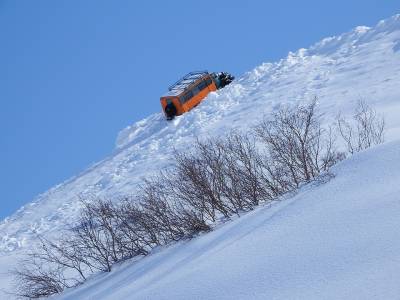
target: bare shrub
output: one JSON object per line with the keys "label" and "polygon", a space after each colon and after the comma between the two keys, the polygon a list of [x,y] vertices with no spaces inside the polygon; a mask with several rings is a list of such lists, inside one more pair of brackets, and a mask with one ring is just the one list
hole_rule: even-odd
{"label": "bare shrub", "polygon": [[39,251],[30,255],[36,259],[34,260],[39,260],[50,265],[55,265],[60,267],[64,270],[68,269],[69,277],[71,278],[68,286],[75,286],[83,283],[86,279],[86,269],[90,269],[91,264],[84,255],[85,252],[73,238],[62,238],[56,243],[44,238],[38,237],[41,242],[39,249]]}
{"label": "bare shrub", "polygon": [[334,138],[332,134],[332,130],[326,130],[321,125],[321,115],[317,114],[316,109],[316,99],[309,104],[290,108],[281,109],[277,112],[272,114],[272,118],[266,119],[256,127],[256,134],[266,146],[268,159],[272,164],[273,168],[269,169],[271,174],[284,188],[288,190],[296,188],[303,182],[307,182],[317,177],[321,172],[326,171],[339,160],[344,157],[334,150]]}
{"label": "bare shrub", "polygon": [[195,210],[188,206],[183,202],[178,201],[175,203],[175,207],[179,216],[183,230],[185,231],[185,238],[192,238],[198,234],[202,232],[207,232],[211,230],[211,226],[204,218],[203,214],[200,212]]}
{"label": "bare shrub", "polygon": [[141,198],[125,198],[117,206],[109,201],[99,199],[83,202],[84,206],[77,226],[71,228],[66,237],[54,242],[39,237],[40,245],[37,249],[28,255],[22,265],[12,272],[16,283],[16,295],[30,299],[43,297],[58,293],[65,289],[82,284],[89,275],[97,271],[109,272],[114,264],[128,258],[147,255],[155,247],[185,238],[189,238],[200,232],[210,230],[209,226],[194,212],[178,202],[169,203],[161,191],[163,187],[158,180],[148,180],[143,184]]}
{"label": "bare shrub", "polygon": [[168,186],[167,183],[168,183],[167,179],[163,180],[163,177],[156,178],[145,180],[144,185],[141,189],[141,196],[142,198],[140,204],[142,208],[142,212],[145,223],[151,227],[151,230],[157,238],[159,244],[167,244],[172,241],[177,241],[181,239],[186,235],[183,229],[178,215],[173,205],[173,199],[169,199],[167,190]]}
{"label": "bare shrub", "polygon": [[272,180],[268,174],[269,167],[257,147],[255,139],[250,135],[232,131],[228,136],[222,139],[209,139],[202,141],[196,141],[193,152],[180,153],[176,154],[176,166],[170,180],[174,198],[179,199],[199,214],[200,218],[204,221],[214,222],[219,215],[228,218],[234,214],[239,215],[240,212],[252,209],[260,203],[274,199],[281,191],[277,183]]}
{"label": "bare shrub", "polygon": [[257,164],[258,155],[248,136],[232,133],[225,139],[210,139],[196,142],[193,152],[176,154],[176,166],[174,171],[176,175],[171,185],[175,197],[200,214],[199,218],[204,221],[215,222],[216,218],[220,216],[227,218],[242,211],[250,209],[259,203],[264,191],[260,176],[260,169]]}
{"label": "bare shrub", "polygon": [[86,279],[88,274],[93,273],[90,260],[86,256],[86,249],[81,248],[75,239],[71,238],[62,238],[55,242],[50,241],[40,236],[38,238],[40,242],[39,246],[33,251],[26,256],[22,263],[14,270],[11,273],[15,280],[16,291],[18,296],[28,298],[38,298],[58,293],[67,288],[73,287],[82,284]]}
{"label": "bare shrub", "polygon": [[248,134],[236,132],[231,132],[224,140],[220,142],[223,153],[224,176],[226,177],[226,185],[223,191],[224,197],[234,204],[234,206],[240,210],[246,210],[251,209],[263,202],[271,200],[276,196],[277,191],[268,176],[266,165],[261,154],[258,150],[254,138]]}
{"label": "bare shrub", "polygon": [[137,203],[136,198],[124,198],[117,207],[116,215],[119,221],[118,229],[123,237],[123,247],[125,247],[132,257],[139,255],[143,256],[148,254],[152,248],[160,244],[158,238],[155,234],[150,225],[146,223],[146,220],[143,215],[141,206]]}
{"label": "bare shrub", "polygon": [[20,298],[36,299],[38,298],[47,297],[59,293],[69,286],[69,285],[64,277],[64,268],[60,265],[50,264],[38,258],[36,254],[34,253],[28,255],[26,259],[20,263],[20,266],[11,272],[14,278],[14,282],[15,290],[14,295]]}
{"label": "bare shrub", "polygon": [[207,220],[215,223],[217,216],[217,212],[227,218],[235,212],[233,208],[226,205],[222,198],[225,178],[223,174],[223,162],[221,156],[221,150],[217,143],[204,142],[206,143],[198,142],[195,147],[195,152],[177,153],[175,157],[176,165],[174,171],[176,175],[174,183],[172,187],[176,196],[196,210],[202,213]]}
{"label": "bare shrub", "polygon": [[352,154],[368,148],[374,145],[380,144],[384,142],[385,130],[385,121],[383,116],[378,115],[376,111],[372,108],[363,100],[359,100],[353,116],[353,120],[350,122],[340,115],[337,117],[337,124],[340,135],[345,142],[348,152]]}
{"label": "bare shrub", "polygon": [[95,269],[106,272],[110,272],[113,264],[120,261],[124,260],[134,255],[126,248],[126,244],[119,230],[119,219],[116,214],[117,210],[112,201],[98,200],[97,201],[89,202],[82,201],[84,206],[81,212],[80,218],[77,226],[72,229],[73,237],[74,241],[80,249],[84,249],[85,255],[90,262],[90,266]]}
{"label": "bare shrub", "polygon": [[191,204],[176,196],[176,188],[181,184],[173,171],[164,171],[157,176],[145,181],[141,189],[141,199],[140,204],[146,226],[151,225],[151,231],[153,231],[161,244],[166,244],[172,241],[177,241],[194,235],[202,231],[207,231],[211,228],[207,224],[202,213],[189,205]]}

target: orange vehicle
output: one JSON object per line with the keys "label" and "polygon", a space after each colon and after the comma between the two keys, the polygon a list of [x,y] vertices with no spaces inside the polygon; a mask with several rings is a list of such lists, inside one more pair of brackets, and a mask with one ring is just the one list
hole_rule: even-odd
{"label": "orange vehicle", "polygon": [[187,74],[175,83],[169,87],[168,92],[160,98],[160,100],[162,107],[167,119],[170,120],[177,116],[189,111],[200,103],[209,93],[218,89],[222,88],[233,81],[234,77],[226,72],[216,73],[209,73],[206,71],[195,71]]}

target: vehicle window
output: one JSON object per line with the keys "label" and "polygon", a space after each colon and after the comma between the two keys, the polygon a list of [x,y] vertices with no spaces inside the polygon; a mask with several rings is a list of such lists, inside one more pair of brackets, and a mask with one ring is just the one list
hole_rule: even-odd
{"label": "vehicle window", "polygon": [[207,86],[205,81],[204,81],[200,83],[199,82],[198,87],[200,91],[206,88],[206,86]]}
{"label": "vehicle window", "polygon": [[196,86],[192,88],[192,90],[193,96],[197,95],[200,91],[198,87],[199,86]]}
{"label": "vehicle window", "polygon": [[208,78],[205,83],[206,83],[207,87],[208,86],[212,84],[212,80],[209,78]]}
{"label": "vehicle window", "polygon": [[194,96],[192,91],[188,91],[183,97],[184,98],[184,102],[186,102],[192,98]]}

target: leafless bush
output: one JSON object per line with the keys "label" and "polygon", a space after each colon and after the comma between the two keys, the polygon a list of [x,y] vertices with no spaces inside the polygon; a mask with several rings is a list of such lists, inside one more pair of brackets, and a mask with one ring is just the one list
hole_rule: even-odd
{"label": "leafless bush", "polygon": [[177,201],[175,207],[179,216],[183,230],[185,231],[185,238],[192,238],[198,234],[202,232],[207,232],[211,230],[211,225],[207,223],[202,213],[193,209],[189,207],[184,203]]}
{"label": "leafless bush", "polygon": [[36,250],[29,253],[22,263],[12,273],[15,280],[17,295],[21,297],[30,298],[37,298],[61,292],[63,289],[73,287],[82,284],[86,279],[88,274],[93,273],[92,265],[89,258],[86,256],[87,252],[86,249],[82,248],[74,238],[62,238],[55,242],[50,241],[42,237],[38,237],[40,243]]}
{"label": "leafless bush", "polygon": [[234,214],[237,214],[252,205],[250,201],[257,201],[254,198],[249,200],[250,196],[246,198],[242,182],[244,175],[243,170],[246,166],[239,166],[238,158],[241,153],[237,153],[234,158],[234,152],[239,147],[244,145],[229,144],[226,140],[216,139],[210,139],[203,141],[197,141],[194,148],[193,152],[180,153],[176,155],[176,166],[174,170],[176,175],[171,185],[175,197],[179,199],[194,210],[199,212],[210,222],[214,222],[219,215],[228,218]]}
{"label": "leafless bush", "polygon": [[209,144],[210,147],[205,147],[203,143],[198,142],[196,146],[197,151],[193,152],[177,153],[175,158],[176,160],[176,167],[173,172],[177,173],[171,186],[175,193],[176,197],[180,199],[189,205],[195,210],[200,211],[208,221],[215,222],[217,217],[217,212],[228,218],[234,212],[231,207],[226,206],[222,198],[222,190],[224,185],[223,164],[221,157],[221,150],[217,144]]}
{"label": "leafless bush", "polygon": [[171,203],[167,201],[166,194],[162,192],[166,184],[156,178],[144,182],[140,197],[132,198],[126,198],[117,205],[112,202],[98,199],[90,202],[82,202],[84,206],[77,225],[70,229],[66,237],[54,242],[40,237],[40,246],[35,251],[28,255],[24,264],[13,272],[16,282],[16,294],[21,297],[30,298],[37,298],[51,295],[62,291],[66,288],[76,286],[83,283],[89,275],[97,271],[109,272],[115,263],[133,257],[147,255],[155,246],[162,245],[185,238],[189,238],[200,232],[210,230],[209,226],[198,216],[197,212],[187,208],[177,201]]}
{"label": "leafless bush", "polygon": [[234,206],[240,210],[246,210],[251,209],[263,202],[272,200],[279,193],[268,175],[268,169],[259,150],[257,149],[255,139],[248,134],[233,132],[226,137],[227,138],[220,142],[224,154],[223,157],[224,175],[227,183],[223,191],[224,197],[234,204]]}
{"label": "leafless bush", "polygon": [[145,180],[145,183],[141,190],[141,205],[144,222],[151,227],[151,230],[157,238],[159,244],[167,244],[172,241],[177,241],[181,239],[186,235],[181,225],[180,219],[173,205],[173,199],[169,199],[168,195],[169,195],[167,188],[168,188],[167,181],[162,180],[162,176],[151,180]]}
{"label": "leafless bush", "polygon": [[117,207],[116,215],[119,221],[118,229],[123,237],[123,246],[132,254],[129,256],[133,257],[138,255],[143,256],[148,254],[151,249],[160,244],[159,240],[154,230],[152,230],[151,224],[147,224],[140,205],[136,199],[128,197],[122,200],[120,204]]}
{"label": "leafless bush", "polygon": [[321,172],[326,171],[339,160],[343,158],[343,155],[334,150],[334,138],[331,130],[324,129],[321,125],[321,115],[317,114],[316,109],[316,99],[309,104],[292,108],[284,108],[273,114],[272,118],[266,119],[256,127],[255,133],[265,145],[268,153],[267,158],[272,165],[270,170],[271,176],[281,183],[283,189],[288,190],[296,188],[303,182],[307,182],[317,177]]}
{"label": "leafless bush", "polygon": [[101,201],[87,202],[82,202],[84,206],[77,226],[72,229],[74,240],[80,249],[84,249],[86,257],[88,257],[92,268],[102,271],[109,272],[113,264],[121,260],[125,259],[126,256],[123,248],[118,230],[117,221],[113,204],[109,201]]}
{"label": "leafless bush", "polygon": [[46,263],[50,265],[55,265],[60,267],[64,270],[68,270],[70,280],[69,281],[68,286],[75,286],[83,283],[87,279],[86,270],[92,266],[85,255],[85,249],[81,248],[74,238],[62,238],[56,243],[44,238],[38,237],[41,243],[38,251],[30,256],[43,263]]}
{"label": "leafless bush", "polygon": [[360,100],[358,103],[354,113],[352,122],[347,121],[345,118],[339,115],[337,119],[337,125],[341,136],[345,142],[348,152],[352,154],[368,148],[374,145],[380,144],[384,142],[385,128],[385,121],[383,116],[378,115],[376,111],[372,108],[364,101]]}
{"label": "leafless bush", "polygon": [[19,275],[20,279],[16,286],[18,286],[16,290],[15,295],[21,298],[35,299],[39,298],[46,297],[59,293],[64,290],[64,288],[55,277],[58,275],[58,271],[44,271],[42,270],[34,271],[31,269],[25,269],[23,270],[16,271],[16,275]]}
{"label": "leafless bush", "polygon": [[19,298],[37,299],[38,298],[47,297],[59,293],[69,286],[64,276],[64,269],[61,265],[53,264],[43,261],[34,253],[28,255],[26,259],[20,263],[20,266],[12,272],[15,280],[14,284],[15,288],[15,292],[13,294]]}
{"label": "leafless bush", "polygon": [[282,192],[278,185],[268,175],[268,166],[257,148],[254,138],[250,135],[232,131],[228,136],[222,139],[209,139],[202,141],[196,141],[193,152],[177,153],[176,158],[176,166],[173,171],[174,175],[169,177],[174,179],[170,180],[174,197],[182,201],[194,211],[198,212],[203,221],[214,222],[218,216],[229,217],[240,212],[252,209],[261,202],[270,201]]}
{"label": "leafless bush", "polygon": [[172,241],[177,241],[192,236],[201,231],[207,231],[211,228],[207,224],[201,212],[193,208],[175,194],[177,186],[181,184],[173,171],[165,171],[154,177],[149,180],[145,180],[140,193],[142,198],[140,204],[145,225],[150,226],[149,230],[156,236],[160,244],[166,244]]}

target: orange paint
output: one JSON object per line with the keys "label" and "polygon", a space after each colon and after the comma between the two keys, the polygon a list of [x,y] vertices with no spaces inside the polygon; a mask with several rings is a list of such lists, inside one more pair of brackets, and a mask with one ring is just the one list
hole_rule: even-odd
{"label": "orange paint", "polygon": [[192,83],[183,90],[178,92],[172,95],[161,96],[160,100],[164,113],[169,99],[173,103],[177,111],[175,115],[181,115],[184,113],[189,111],[199,104],[210,92],[218,90],[217,89],[215,82],[210,74],[206,73],[206,74]]}

